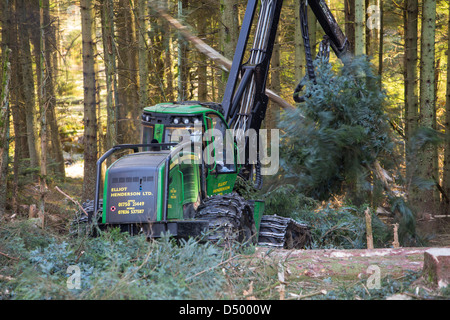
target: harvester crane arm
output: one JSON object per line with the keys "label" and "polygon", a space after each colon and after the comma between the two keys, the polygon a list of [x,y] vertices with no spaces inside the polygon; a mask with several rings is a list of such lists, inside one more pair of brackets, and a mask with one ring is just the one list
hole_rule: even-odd
{"label": "harvester crane arm", "polygon": [[[265,92],[267,79],[271,57],[275,41],[283,0],[249,0],[241,28],[222,103],[225,118],[230,128],[235,130],[237,138],[249,129],[259,130],[266,113],[268,98]],[[309,79],[314,75],[307,31],[306,6],[310,6],[312,11],[317,18],[325,33],[326,43],[330,43],[335,54],[341,59],[349,52],[349,45],[348,41],[325,2],[325,0],[296,0],[301,2],[300,7],[300,16],[306,52]],[[247,51],[249,37],[252,27],[255,28],[252,47]],[[254,27],[254,18],[259,3],[259,10],[258,19]],[[294,93],[294,99],[302,87],[298,85]],[[250,142],[246,139],[245,145],[246,149]],[[245,159],[247,169],[249,168],[248,159]],[[295,102],[301,102],[297,98]]]}

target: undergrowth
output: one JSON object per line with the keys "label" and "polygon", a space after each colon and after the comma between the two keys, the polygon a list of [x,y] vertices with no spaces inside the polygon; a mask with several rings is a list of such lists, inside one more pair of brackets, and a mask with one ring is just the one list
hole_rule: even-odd
{"label": "undergrowth", "polygon": [[[344,205],[337,208],[332,207],[329,203],[321,207],[319,202],[300,193],[296,189],[293,185],[285,185],[265,194],[266,210],[266,214],[276,214],[282,216],[290,217],[300,222],[304,222],[310,226],[311,230],[313,243],[312,244],[313,248],[331,248],[354,249],[366,248],[366,223],[364,211],[367,209],[367,205],[358,206],[350,205]],[[375,247],[384,247],[389,246],[392,241],[392,231],[386,224],[381,221],[375,213],[371,210],[373,237]]]}
{"label": "undergrowth", "polygon": [[[194,239],[177,242],[168,235],[150,243],[144,236],[130,236],[115,229],[101,234],[95,238],[76,238],[58,237],[35,226],[32,221],[21,221],[0,228],[0,251],[5,254],[0,256],[0,274],[9,281],[0,281],[0,299],[177,299],[215,299],[226,298],[226,291],[222,289],[227,283],[225,268],[234,267],[230,263],[235,252],[228,252],[209,243],[200,243]],[[68,283],[74,285],[70,265],[79,268],[80,276],[79,289],[69,289]]]}

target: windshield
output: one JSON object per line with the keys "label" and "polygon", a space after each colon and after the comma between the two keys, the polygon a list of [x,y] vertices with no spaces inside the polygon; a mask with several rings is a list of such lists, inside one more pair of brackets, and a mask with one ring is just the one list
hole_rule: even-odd
{"label": "windshield", "polygon": [[143,125],[142,128],[142,144],[151,143],[154,133],[154,129],[153,125]]}
{"label": "windshield", "polygon": [[167,142],[181,142],[183,137],[182,138],[182,134],[186,132],[185,129],[190,135],[190,140],[193,142],[201,142],[202,140],[202,126],[188,126],[186,127],[166,127],[164,133],[164,141]]}

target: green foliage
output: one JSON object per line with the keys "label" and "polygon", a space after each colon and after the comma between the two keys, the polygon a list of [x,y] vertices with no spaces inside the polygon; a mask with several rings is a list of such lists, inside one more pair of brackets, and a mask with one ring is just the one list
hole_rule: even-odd
{"label": "green foliage", "polygon": [[242,197],[247,200],[251,200],[256,198],[258,193],[258,191],[253,185],[251,181],[244,179],[239,176],[237,176],[234,187],[233,191],[237,192]]}
{"label": "green foliage", "polygon": [[[220,249],[208,243],[202,245],[193,239],[177,243],[167,236],[157,241],[149,242],[142,236],[129,236],[115,229],[96,238],[57,239],[48,234],[42,234],[37,227],[30,226],[28,222],[2,230],[1,234],[2,240],[1,251],[17,259],[12,260],[1,256],[0,274],[15,278],[8,282],[0,281],[0,299],[214,299],[223,297],[223,287],[225,280],[220,266],[223,259],[227,257]],[[67,289],[67,280],[69,276],[66,269],[71,265],[79,266],[81,273],[81,289]]]}
{"label": "green foliage", "polygon": [[420,276],[420,272],[415,272],[407,270],[405,276],[401,278],[401,280],[393,278],[392,276],[387,276],[380,279],[380,289],[367,289],[366,283],[366,279],[361,280],[356,283],[354,283],[350,286],[343,284],[338,289],[327,292],[327,295],[320,298],[330,300],[351,300],[355,299],[372,300],[383,300],[390,296],[397,294],[401,294],[408,291],[413,282],[417,280]]}
{"label": "green foliage", "polygon": [[382,153],[387,152],[391,149],[388,124],[383,110],[385,97],[384,93],[379,89],[378,79],[373,73],[371,65],[365,57],[359,57],[349,61],[335,72],[330,64],[322,61],[316,64],[316,82],[307,82],[305,91],[306,101],[299,105],[297,109],[287,114],[281,124],[285,131],[281,148],[282,164],[286,172],[297,179],[299,188],[306,195],[321,200],[327,199],[334,194],[339,194],[345,191],[345,186],[359,185],[368,176],[368,168]]}
{"label": "green foliage", "polygon": [[[312,239],[312,247],[317,248],[338,248],[347,249],[366,248],[366,228],[364,211],[368,208],[366,204],[359,207],[348,205],[343,206],[336,209],[328,205],[323,208],[319,208],[319,203],[315,200],[299,193],[293,185],[285,185],[265,194],[266,208],[266,214],[275,214],[292,218],[307,224],[311,227]],[[375,247],[385,247],[391,242],[391,233],[389,229],[375,214],[371,212],[374,243]]]}
{"label": "green foliage", "polygon": [[[367,247],[366,238],[366,223],[364,211],[368,206],[355,207],[353,206],[344,206],[337,209],[327,206],[318,211],[308,213],[304,211],[297,215],[297,218],[310,224],[313,238],[313,247],[321,248],[363,249]],[[371,212],[372,220],[372,229],[374,242],[374,246],[379,248],[387,246],[391,236],[388,228],[375,214]]]}
{"label": "green foliage", "polygon": [[300,211],[304,211],[309,212],[313,211],[318,205],[317,201],[311,198],[305,196],[297,191],[294,185],[290,184],[286,184],[264,194],[265,206],[265,214],[275,214],[281,216],[287,217],[291,217]]}

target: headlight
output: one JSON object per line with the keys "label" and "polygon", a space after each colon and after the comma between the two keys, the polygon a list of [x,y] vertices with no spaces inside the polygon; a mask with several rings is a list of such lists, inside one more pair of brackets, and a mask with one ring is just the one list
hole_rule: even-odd
{"label": "headlight", "polygon": [[188,123],[189,125],[189,118],[183,118],[183,123],[187,125]]}
{"label": "headlight", "polygon": [[179,124],[180,120],[179,118],[174,118],[173,121],[174,124]]}

